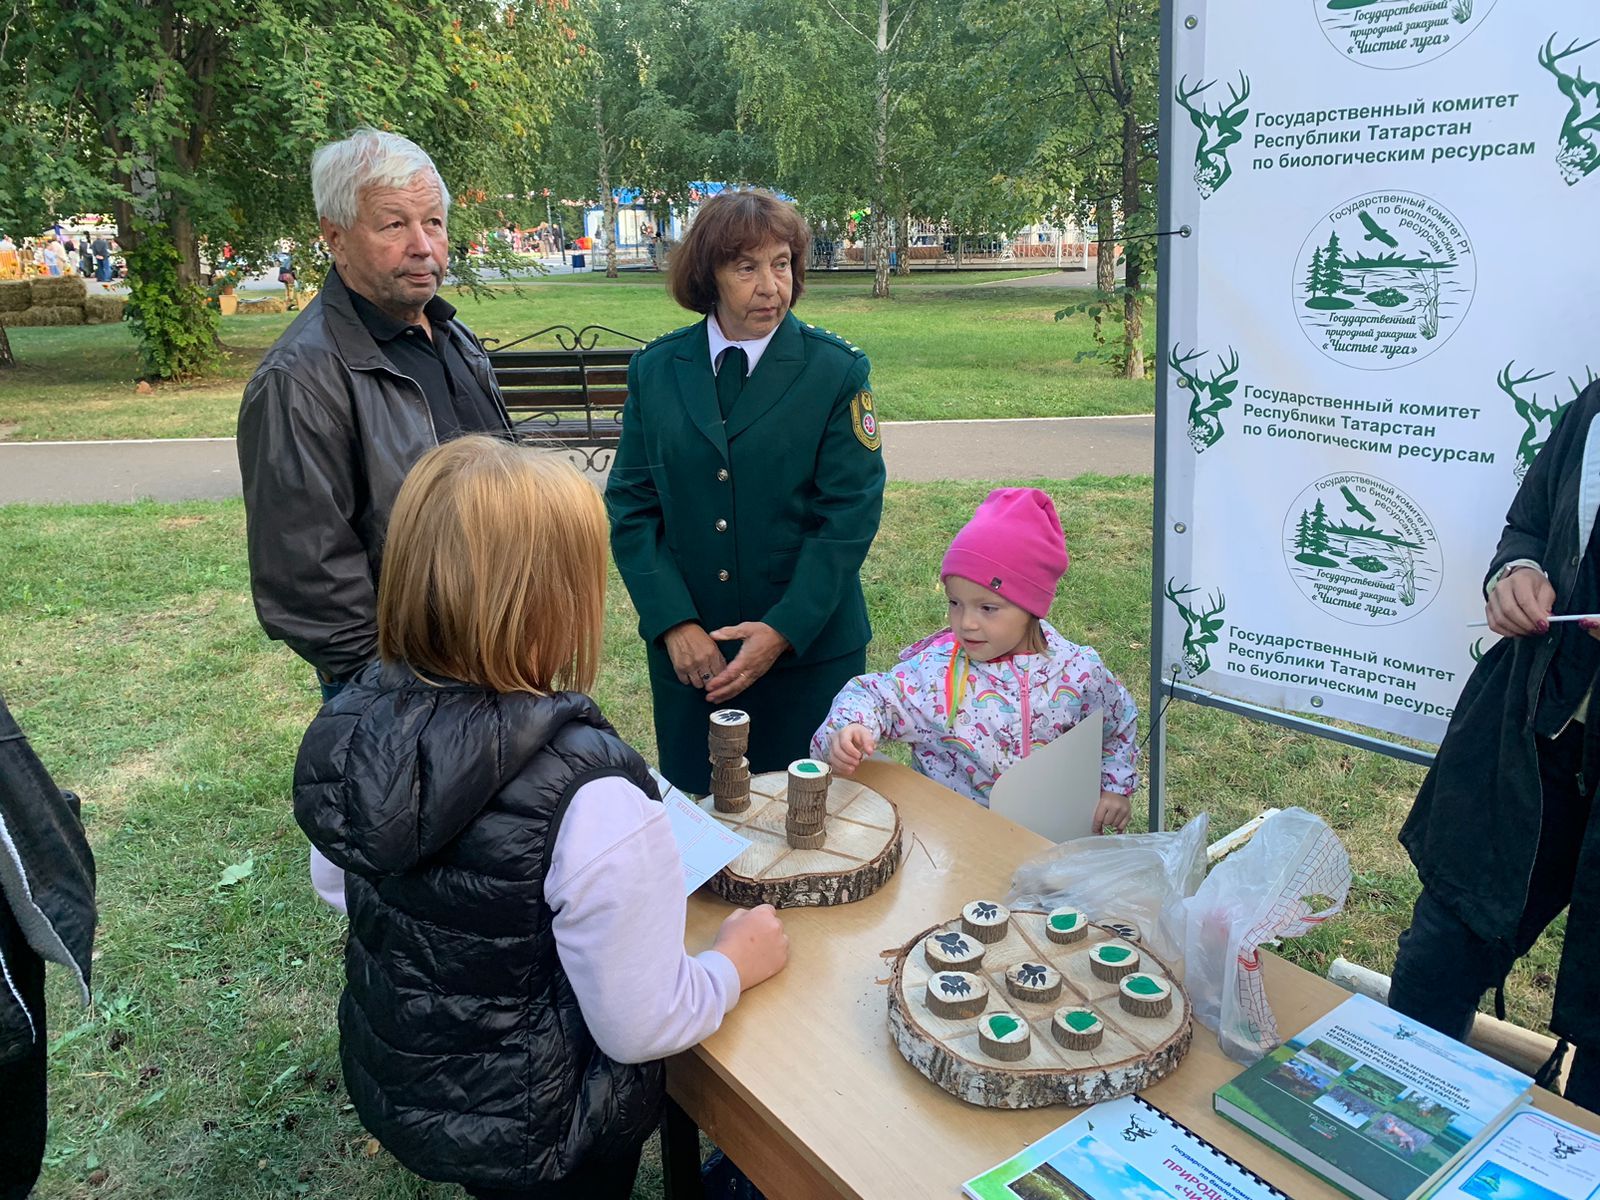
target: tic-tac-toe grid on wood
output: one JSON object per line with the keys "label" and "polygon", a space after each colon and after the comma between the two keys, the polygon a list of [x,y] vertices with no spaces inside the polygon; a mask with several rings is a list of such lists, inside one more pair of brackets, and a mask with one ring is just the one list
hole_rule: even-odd
{"label": "tic-tac-toe grid on wood", "polygon": [[709,815],[752,842],[751,847],[709,881],[710,888],[725,899],[742,906],[770,903],[779,908],[845,904],[872,894],[892,877],[900,862],[902,826],[895,804],[871,789],[845,779],[832,778],[826,799],[825,844],[818,849],[796,849],[789,844],[787,833],[787,773],[779,772],[757,775],[750,780],[750,808],[735,814],[716,812],[709,798],[700,803]]}
{"label": "tic-tac-toe grid on wood", "polygon": [[[1087,1105],[1144,1089],[1175,1069],[1189,1049],[1192,1028],[1189,998],[1163,962],[1148,950],[1105,927],[1087,923],[1087,932],[1066,945],[1047,936],[1047,912],[1015,911],[1002,939],[985,945],[965,935],[961,918],[927,929],[903,946],[895,960],[888,1001],[891,1032],[904,1058],[928,1079],[965,1101],[985,1107],[1028,1108],[1054,1104]],[[928,991],[937,983],[959,998],[987,991],[985,1007],[973,1017],[943,1017],[929,1008]],[[982,962],[962,969],[982,981],[946,979],[927,960],[929,940],[945,955],[983,951]],[[1072,1050],[1063,1041],[1087,1041],[1075,1027],[1093,1028],[1089,1016],[1072,1016],[1059,1037],[1051,1028],[1059,1011],[1088,1009],[1102,1027],[1097,1046]],[[1026,999],[1007,988],[1007,971],[1014,966],[1013,985],[1027,979],[1035,985],[1019,989],[1025,997],[1060,978],[1061,992],[1045,1000]],[[1019,1037],[1027,1042],[1027,1054],[1014,1058]],[[951,1009],[949,995],[935,998],[939,1008]]]}

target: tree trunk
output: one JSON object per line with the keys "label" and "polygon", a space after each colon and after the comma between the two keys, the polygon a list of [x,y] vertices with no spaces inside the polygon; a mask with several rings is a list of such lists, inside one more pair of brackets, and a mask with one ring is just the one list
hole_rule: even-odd
{"label": "tree trunk", "polygon": [[911,275],[910,247],[909,243],[911,219],[909,213],[904,213],[899,223],[896,237],[897,257],[897,274],[901,276],[907,276]]}
{"label": "tree trunk", "polygon": [[953,238],[955,265],[957,271],[962,270],[963,260],[963,233],[958,227],[953,230]]}
{"label": "tree trunk", "polygon": [[1146,377],[1142,339],[1142,296],[1141,289],[1145,241],[1139,238],[1138,216],[1142,209],[1142,195],[1139,184],[1139,157],[1141,146],[1141,131],[1130,99],[1123,111],[1122,147],[1122,208],[1125,236],[1124,325],[1125,378],[1137,381]]}
{"label": "tree trunk", "polygon": [[1095,216],[1097,227],[1096,287],[1101,293],[1108,296],[1115,290],[1116,241],[1115,236],[1115,210],[1109,197],[1102,197],[1095,206]]}
{"label": "tree trunk", "polygon": [[6,328],[3,324],[0,324],[0,368],[15,367],[15,359],[10,345]]}
{"label": "tree trunk", "polygon": [[888,26],[889,16],[889,0],[881,0],[876,48],[877,60],[875,147],[872,225],[875,244],[875,275],[872,295],[877,299],[889,296],[887,172],[887,158],[889,91]]}
{"label": "tree trunk", "polygon": [[597,86],[594,96],[595,126],[597,142],[597,173],[602,213],[600,234],[606,250],[606,277],[613,279],[618,277],[616,257],[616,240],[615,235],[617,216],[615,199],[609,178],[609,157],[604,120],[602,96]]}

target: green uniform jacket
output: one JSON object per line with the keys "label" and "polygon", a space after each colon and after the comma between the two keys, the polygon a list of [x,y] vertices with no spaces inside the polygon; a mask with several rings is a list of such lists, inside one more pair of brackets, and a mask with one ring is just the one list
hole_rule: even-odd
{"label": "green uniform jacket", "polygon": [[880,522],[885,474],[868,384],[870,365],[864,353],[831,334],[802,323],[789,313],[775,332],[725,424],[720,417],[705,320],[661,337],[632,358],[620,445],[606,487],[614,557],[640,617],[639,632],[648,645],[681,621],[698,621],[707,631],[745,621],[765,621],[792,645],[775,668],[824,661],[866,646],[871,634],[858,573]]}

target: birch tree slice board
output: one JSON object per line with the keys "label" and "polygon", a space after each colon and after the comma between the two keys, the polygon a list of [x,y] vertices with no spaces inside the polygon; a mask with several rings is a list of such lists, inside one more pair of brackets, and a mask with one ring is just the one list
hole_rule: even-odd
{"label": "birch tree slice board", "polygon": [[[987,980],[990,995],[984,1012],[967,1019],[943,1019],[929,1010],[925,994],[934,971],[926,963],[923,940],[936,933],[962,932],[960,917],[922,931],[898,951],[888,992],[888,1018],[893,1039],[904,1058],[930,1081],[970,1104],[994,1108],[1030,1108],[1058,1104],[1084,1106],[1145,1089],[1174,1070],[1186,1055],[1193,1035],[1189,998],[1163,962],[1144,947],[1103,926],[1090,924],[1087,936],[1071,944],[1054,943],[1045,935],[1046,912],[1014,911],[1004,939],[986,946],[982,964],[970,970]],[[1171,1009],[1163,1016],[1139,1017],[1123,1008],[1120,983],[1097,978],[1091,967],[1091,953],[1099,946],[1124,947],[1140,956],[1138,971],[1170,985]],[[996,1059],[980,1049],[979,1023],[999,1012],[1014,1015],[1030,1028],[1030,1048],[1027,1056],[1013,1063]],[[1021,962],[1050,965],[1060,972],[1064,986],[1056,999],[1034,1003],[1009,994],[1006,982],[1006,969]],[[1089,1050],[1070,1050],[1056,1040],[1050,1025],[1061,1008],[1088,1008],[1099,1017],[1105,1029],[1099,1045]]]}
{"label": "birch tree slice board", "polygon": [[709,887],[721,897],[741,907],[769,903],[778,908],[833,905],[854,902],[872,894],[893,876],[901,860],[902,824],[895,805],[876,791],[849,780],[833,777],[826,800],[826,845],[815,850],[792,849],[787,840],[787,772],[757,774],[750,781],[750,806],[734,814],[716,812],[709,797],[699,802],[707,814],[753,843],[748,849],[709,881]]}

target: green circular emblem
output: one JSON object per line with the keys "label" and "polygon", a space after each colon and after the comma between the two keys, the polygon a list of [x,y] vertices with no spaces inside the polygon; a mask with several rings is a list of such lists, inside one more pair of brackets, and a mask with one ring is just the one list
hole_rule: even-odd
{"label": "green circular emblem", "polygon": [[1334,209],[1311,230],[1297,256],[1292,281],[1295,312],[1306,337],[1327,357],[1342,365],[1364,370],[1390,370],[1423,360],[1449,341],[1471,306],[1477,286],[1474,247],[1458,219],[1430,198],[1412,193],[1381,191],[1350,199]]}
{"label": "green circular emblem", "polygon": [[1400,70],[1428,63],[1450,52],[1473,33],[1495,7],[1495,0],[1311,0],[1313,12],[1329,42],[1348,61],[1380,70]]}
{"label": "green circular emblem", "polygon": [[1369,626],[1391,625],[1408,620],[1425,610],[1437,594],[1443,566],[1438,536],[1429,518],[1409,496],[1385,480],[1357,472],[1340,472],[1321,478],[1303,490],[1287,510],[1282,531],[1284,560],[1301,593],[1319,609],[1347,623]]}

